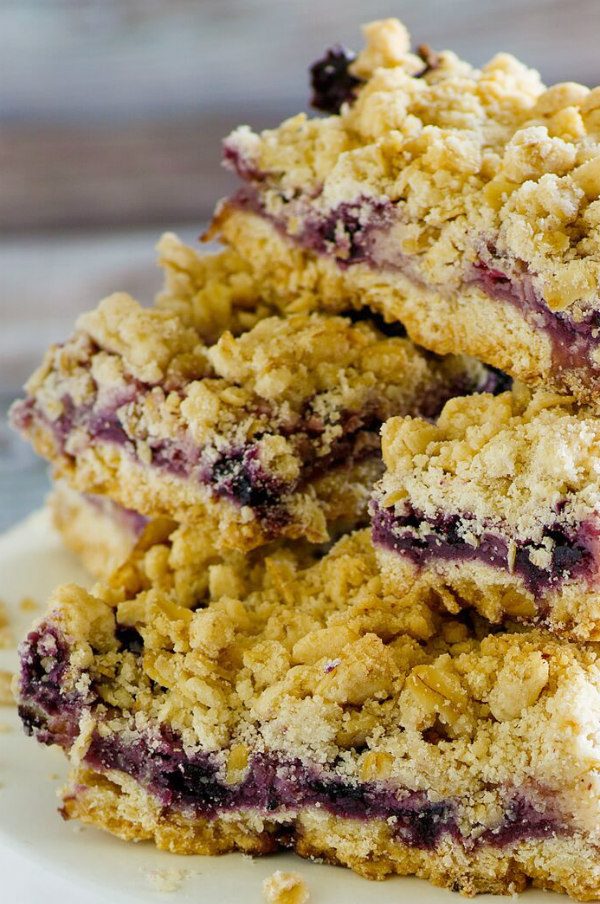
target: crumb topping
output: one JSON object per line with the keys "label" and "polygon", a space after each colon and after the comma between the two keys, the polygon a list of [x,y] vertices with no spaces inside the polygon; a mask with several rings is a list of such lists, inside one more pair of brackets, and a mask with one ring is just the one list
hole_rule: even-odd
{"label": "crumb topping", "polygon": [[[425,602],[398,598],[383,588],[367,531],[346,536],[321,560],[289,545],[247,557],[209,558],[196,569],[208,572],[195,598],[178,599],[175,561],[193,561],[197,547],[189,530],[179,527],[170,543],[156,545],[136,558],[108,584],[89,593],[72,586],[57,590],[48,617],[70,644],[69,675],[63,683],[87,693],[91,687],[100,699],[90,712],[99,732],[147,733],[162,725],[179,734],[186,750],[221,751],[230,782],[243,776],[252,755],[261,749],[332,766],[348,780],[383,778],[439,798],[481,792],[489,785],[552,787],[554,794],[589,800],[590,787],[598,785],[600,681],[596,646],[562,642],[541,631],[488,634],[482,622],[435,614]],[[126,630],[141,640],[137,648],[120,642]],[[83,753],[87,734],[78,741]]]}
{"label": "crumb topping", "polygon": [[86,335],[99,347],[109,354],[121,357],[125,369],[136,378],[147,383],[157,383],[165,379],[169,369],[180,356],[193,355],[201,356],[198,336],[192,328],[183,328],[178,318],[166,310],[144,309],[130,296],[124,293],[116,293],[104,299],[95,310],[80,316],[77,322],[77,330]]}
{"label": "crumb topping", "polygon": [[[50,422],[66,417],[66,401],[113,416],[144,461],[151,462],[153,440],[186,440],[196,445],[243,447],[248,441],[255,441],[261,466],[291,482],[298,478],[307,449],[298,447],[297,433],[305,434],[317,456],[329,455],[336,441],[377,419],[379,423],[398,410],[418,410],[421,396],[435,405],[436,394],[446,392],[446,382],[463,378],[468,384],[482,373],[476,364],[454,358],[442,363],[429,358],[405,338],[386,338],[369,325],[317,314],[265,319],[238,337],[226,330],[212,347],[201,344],[194,329],[184,328],[174,315],[161,310],[145,310],[129,297],[114,296],[80,319],[78,332],[63,346],[54,347],[28,384],[28,391]],[[79,430],[69,429],[66,450],[75,452],[83,443]]]}
{"label": "crumb topping", "polygon": [[[63,344],[52,347],[26,386],[29,398],[15,406],[14,423],[79,491],[104,494],[147,516],[197,520],[209,516],[228,545],[249,547],[284,534],[320,542],[328,537],[328,526],[342,518],[352,525],[365,523],[367,494],[380,472],[378,427],[394,413],[435,414],[448,396],[480,387],[490,375],[481,364],[461,356],[437,358],[422,351],[406,338],[386,335],[370,322],[318,313],[263,317],[267,307],[255,298],[255,323],[244,331],[239,313],[250,309],[231,296],[235,255],[210,255],[204,265],[173,237],[164,238],[161,246],[172,270],[169,293],[148,309],[122,293],[104,300],[96,310],[81,317],[75,334]],[[229,324],[213,342],[209,337],[216,324],[223,325],[226,310]],[[209,306],[205,293],[215,288],[215,308]],[[247,285],[248,275],[241,264],[240,283]]]}
{"label": "crumb topping", "polygon": [[216,254],[201,253],[185,244],[173,233],[164,233],[157,246],[158,262],[164,272],[164,284],[156,299],[156,307],[174,313],[185,326],[192,327],[206,343],[211,344],[227,329],[236,335],[250,329],[262,318],[273,312],[252,275],[250,267],[232,250],[228,249]]}
{"label": "crumb topping", "polygon": [[512,537],[542,541],[544,527],[557,521],[575,527],[596,513],[600,504],[600,491],[597,452],[600,435],[598,419],[584,409],[579,411],[571,398],[540,390],[533,394],[520,387],[495,397],[486,394],[449,400],[435,425],[420,418],[393,418],[385,424],[382,433],[382,448],[386,471],[375,496],[383,507],[397,506],[399,512],[407,502],[431,520],[441,513],[460,513],[472,519],[472,531],[510,525]]}
{"label": "crumb topping", "polygon": [[505,264],[507,271],[528,269],[536,289],[552,311],[568,310],[576,321],[584,317],[597,298],[600,273],[599,193],[600,187],[600,88],[590,89],[572,82],[545,87],[536,73],[508,54],[498,54],[478,71],[446,50],[435,54],[435,66],[410,52],[407,32],[398,20],[388,19],[365,26],[366,45],[349,69],[358,80],[354,101],[343,105],[339,114],[313,120],[301,114],[259,135],[242,126],[226,140],[227,157],[257,188],[266,213],[284,223],[289,235],[301,233],[306,222],[335,215],[345,205],[352,205],[364,226],[374,199],[394,210],[393,222],[378,239],[379,257],[384,261],[400,251],[419,278],[437,286],[455,289],[473,263],[490,253]]}

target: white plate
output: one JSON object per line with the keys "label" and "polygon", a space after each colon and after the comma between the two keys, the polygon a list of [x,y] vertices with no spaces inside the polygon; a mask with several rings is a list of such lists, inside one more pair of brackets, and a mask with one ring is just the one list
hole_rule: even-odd
{"label": "white plate", "polygon": [[[149,844],[128,844],[99,831],[62,821],[57,813],[56,791],[64,774],[64,762],[59,750],[43,748],[22,734],[14,710],[1,707],[0,721],[11,724],[13,731],[0,734],[0,872],[2,879],[1,900],[7,904],[95,904],[160,901],[217,904],[262,904],[261,881],[276,869],[292,869],[302,874],[311,890],[311,904],[388,904],[392,901],[414,904],[460,904],[461,897],[414,879],[395,879],[378,884],[360,878],[346,870],[306,862],[288,853],[255,860],[237,854],[219,858],[183,857],[158,852]],[[38,512],[0,538],[0,595],[12,607],[15,632],[24,635],[32,616],[21,611],[18,604],[23,596],[31,596],[42,605],[55,585],[66,580],[91,583],[72,556],[63,550],[44,512]],[[543,892],[527,892],[526,904],[559,904],[569,899]],[[16,668],[15,652],[1,651],[0,668]],[[180,886],[168,894],[158,891],[161,877]],[[481,896],[477,902],[506,901],[505,897]]]}

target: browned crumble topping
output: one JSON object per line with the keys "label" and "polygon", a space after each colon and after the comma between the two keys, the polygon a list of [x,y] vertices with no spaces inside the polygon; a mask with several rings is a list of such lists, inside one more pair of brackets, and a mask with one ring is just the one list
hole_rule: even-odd
{"label": "browned crumble topping", "polygon": [[448,401],[435,424],[413,417],[389,419],[382,431],[382,452],[387,471],[373,494],[379,508],[401,516],[408,509],[416,514],[415,544],[432,532],[437,519],[452,519],[461,541],[475,550],[487,534],[500,537],[507,547],[506,563],[435,557],[422,567],[412,567],[409,560],[383,548],[380,555],[382,569],[396,591],[419,596],[433,595],[452,611],[469,604],[493,621],[514,617],[528,622],[544,619],[556,632],[585,640],[600,638],[600,593],[596,586],[596,553],[593,544],[586,554],[591,561],[580,572],[560,573],[537,591],[526,583],[514,565],[519,545],[528,544],[530,563],[542,574],[551,574],[566,537],[571,536],[574,547],[593,535],[600,504],[600,478],[597,465],[597,452],[600,441],[600,422],[592,411],[577,407],[573,399],[542,390],[532,393],[519,385],[512,391],[495,397],[482,395]]}

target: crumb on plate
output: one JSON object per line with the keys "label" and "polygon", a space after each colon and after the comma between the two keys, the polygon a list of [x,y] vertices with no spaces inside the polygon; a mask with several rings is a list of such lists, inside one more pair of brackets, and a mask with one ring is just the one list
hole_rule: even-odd
{"label": "crumb on plate", "polygon": [[309,891],[307,885],[299,874],[295,872],[277,870],[263,881],[262,889],[265,900],[271,904],[305,904],[309,899]]}
{"label": "crumb on plate", "polygon": [[165,869],[160,869],[144,870],[148,882],[153,889],[158,892],[170,893],[179,890],[183,882],[189,875],[189,871],[184,869],[176,868],[167,868]]}

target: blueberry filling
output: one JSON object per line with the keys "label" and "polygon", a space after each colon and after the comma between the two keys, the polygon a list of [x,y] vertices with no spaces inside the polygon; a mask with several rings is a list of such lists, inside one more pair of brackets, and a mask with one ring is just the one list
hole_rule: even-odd
{"label": "blueberry filling", "polygon": [[599,371],[598,367],[590,357],[590,352],[598,347],[598,333],[600,325],[600,312],[594,311],[577,323],[568,313],[550,310],[534,285],[531,275],[527,273],[522,264],[522,272],[511,275],[498,268],[495,264],[480,259],[474,266],[466,281],[476,284],[490,297],[507,302],[519,309],[534,327],[543,329],[550,337],[552,344],[554,365],[560,370],[584,367]]}
{"label": "blueberry filling", "polygon": [[375,782],[359,784],[346,783],[334,774],[299,761],[284,760],[273,754],[261,753],[252,758],[245,778],[239,784],[227,785],[219,776],[220,771],[215,757],[208,754],[186,756],[175,738],[124,744],[118,736],[103,737],[95,733],[84,761],[95,769],[123,771],[147,788],[166,808],[191,812],[209,819],[234,810],[255,809],[267,814],[293,813],[305,807],[319,807],[337,816],[350,819],[389,819],[394,833],[406,843],[422,848],[433,848],[444,833],[457,831],[452,803],[431,803],[424,792],[395,791]]}
{"label": "blueberry filling", "polygon": [[[340,429],[326,451],[320,448],[320,439],[332,424],[316,413],[319,407],[319,397],[308,399],[301,411],[283,419],[277,410],[272,413],[263,400],[256,399],[257,419],[274,418],[276,432],[290,439],[295,454],[303,467],[297,478],[287,481],[272,473],[260,461],[260,433],[245,444],[216,447],[212,444],[197,446],[185,431],[176,438],[166,439],[131,431],[128,424],[135,421],[136,407],[141,406],[150,389],[145,385],[132,380],[110,399],[104,394],[89,402],[77,406],[68,394],[61,398],[61,414],[51,421],[33,398],[16,403],[12,411],[12,424],[27,434],[38,424],[51,431],[59,450],[66,456],[76,456],[90,443],[106,443],[121,447],[133,460],[137,458],[138,441],[142,441],[150,457],[150,466],[161,469],[180,478],[204,484],[214,497],[227,499],[236,505],[252,507],[258,520],[274,532],[289,520],[289,497],[311,481],[319,478],[338,466],[348,466],[379,455],[379,429],[388,409],[376,397],[366,400],[362,410],[334,412],[333,423]],[[482,389],[460,374],[444,386],[435,385],[420,398],[411,412],[434,418],[449,397]],[[146,520],[134,523],[132,514],[132,528],[142,530]]]}
{"label": "blueberry filling", "polygon": [[513,844],[523,838],[532,839],[553,836],[557,834],[557,817],[550,811],[537,809],[531,802],[519,795],[515,795],[506,811],[502,822],[497,828],[486,830],[480,840],[486,843],[501,847]]}
{"label": "blueberry filling", "polygon": [[[339,114],[343,103],[352,103],[356,97],[357,88],[364,82],[350,73],[349,68],[356,58],[356,53],[340,45],[335,45],[326,51],[323,57],[315,62],[310,68],[311,106],[319,111],[331,114]],[[425,67],[415,76],[420,79],[440,66],[440,55],[424,43],[418,47],[417,52],[423,61]]]}
{"label": "blueberry filling", "polygon": [[[88,419],[86,425],[87,430],[94,439],[101,442],[105,442],[117,445],[126,445],[129,441],[129,437],[127,433],[124,429],[118,417],[116,410],[109,410],[96,413],[92,413]],[[72,404],[71,399],[67,400]]]}
{"label": "blueberry filling", "polygon": [[259,508],[276,505],[280,500],[286,488],[283,483],[268,476],[261,467],[257,446],[248,445],[238,450],[220,454],[210,469],[209,481],[214,487],[216,494],[230,499],[244,506]]}
{"label": "blueberry filling", "polygon": [[[459,799],[430,801],[425,792],[399,788],[382,781],[358,782],[341,777],[333,768],[284,758],[272,752],[255,753],[250,759],[244,776],[237,784],[224,781],[222,756],[214,753],[187,753],[179,736],[166,725],[156,732],[118,734],[94,730],[83,762],[96,771],[118,770],[132,777],[161,803],[166,811],[182,812],[209,819],[228,812],[250,809],[292,819],[302,808],[317,807],[342,818],[360,820],[385,819],[395,839],[419,849],[433,849],[447,833],[467,847],[482,843],[500,846],[564,831],[549,799],[546,806],[539,810],[521,794],[506,789],[505,817],[496,829],[485,829],[476,842],[461,836],[456,815]],[[69,749],[78,736],[80,716],[85,706],[93,712],[100,700],[92,683],[88,692],[66,691],[62,688],[69,660],[69,649],[56,627],[46,624],[31,632],[21,650],[21,713],[27,733],[35,733],[39,741]],[[116,634],[122,646],[141,653],[141,640],[135,631],[119,626]],[[109,725],[112,713],[103,705],[100,710]]]}
{"label": "blueberry filling", "polygon": [[[341,269],[361,262],[376,269],[402,272],[406,278],[418,285],[424,284],[415,261],[394,247],[390,249],[381,238],[397,216],[394,203],[385,198],[358,198],[353,202],[345,202],[325,214],[315,210],[308,198],[289,200],[290,216],[304,225],[290,234],[287,229],[287,213],[278,217],[268,214],[257,190],[246,185],[230,200],[233,206],[253,212],[268,220],[284,235],[295,243],[318,254],[334,257]],[[600,368],[591,355],[600,345],[600,311],[593,311],[576,322],[569,312],[552,311],[537,290],[525,264],[517,262],[511,265],[495,261],[493,249],[483,251],[475,264],[468,267],[463,278],[465,284],[478,285],[490,298],[509,303],[519,309],[532,326],[547,333],[552,344],[553,362],[557,372],[581,369],[595,374],[600,380]],[[514,270],[512,276],[504,271]]]}
{"label": "blueberry filling", "polygon": [[312,221],[308,219],[305,227],[303,244],[318,253],[332,253],[344,264],[352,264],[368,261],[371,257],[371,246],[373,234],[391,224],[392,216],[394,208],[387,199],[369,198],[358,198],[355,203],[341,203],[326,216],[320,216]]}
{"label": "blueberry filling", "polygon": [[223,143],[223,163],[224,167],[238,174],[243,181],[255,182],[259,182],[263,180],[266,174],[261,171],[252,161],[249,157],[239,150],[233,142],[226,140]]}
{"label": "blueberry filling", "polygon": [[21,702],[19,706],[19,714],[27,733],[36,736],[41,743],[69,746],[77,735],[79,717],[83,702],[81,695],[75,691],[65,692],[63,684],[69,662],[69,648],[57,628],[48,623],[42,623],[38,628],[31,632],[19,649],[21,666],[19,687]]}
{"label": "blueberry filling", "polygon": [[324,56],[313,64],[310,69],[310,84],[312,91],[311,106],[320,111],[331,114],[338,114],[343,104],[354,100],[357,88],[361,84],[361,80],[353,76],[349,71],[349,67],[356,57],[354,53],[340,45],[336,45],[327,50]]}
{"label": "blueberry filling", "polygon": [[436,560],[459,561],[480,561],[502,570],[514,572],[522,578],[527,589],[538,599],[548,590],[560,587],[564,581],[589,577],[596,571],[594,547],[596,530],[592,524],[582,524],[575,533],[558,522],[545,528],[542,538],[550,541],[551,554],[548,568],[535,563],[536,553],[547,548],[542,542],[515,540],[516,548],[513,562],[509,565],[509,541],[505,536],[485,530],[478,538],[477,546],[467,540],[464,534],[464,524],[473,521],[473,516],[441,513],[434,519],[426,518],[423,513],[409,506],[400,514],[395,514],[393,508],[380,508],[376,503],[372,503],[373,540],[377,545],[394,551],[406,557],[419,568]]}
{"label": "blueberry filling", "polygon": [[[295,481],[286,482],[269,473],[260,462],[259,434],[245,445],[225,447],[216,452],[214,447],[198,447],[187,437],[176,440],[141,437],[151,452],[151,465],[184,479],[196,480],[210,488],[214,496],[228,499],[238,506],[251,506],[259,519],[267,521],[274,528],[287,520],[286,498],[310,480],[339,465],[352,463],[379,454],[378,433],[383,417],[371,402],[361,413],[349,411],[340,413],[341,433],[332,443],[328,453],[318,455],[318,440],[328,427],[324,421],[313,413],[312,404],[308,402],[303,412],[289,422],[277,424],[278,433],[291,438],[297,454],[303,465],[302,472]],[[128,434],[119,417],[119,410],[124,403],[121,397],[113,407],[97,410],[94,405],[76,406],[68,396],[61,399],[63,410],[59,417],[50,421],[31,398],[17,403],[12,410],[12,423],[23,432],[29,432],[37,421],[53,432],[57,445],[64,455],[71,455],[68,443],[74,429],[80,428],[87,433],[88,441],[109,443],[125,448],[132,458],[136,458],[136,437]],[[126,395],[126,405],[135,398],[135,392]]]}
{"label": "blueberry filling", "polygon": [[[393,224],[395,205],[386,198],[358,197],[354,202],[343,202],[325,215],[315,210],[310,204],[303,201],[295,202],[287,199],[291,213],[303,226],[290,237],[286,231],[286,216],[274,217],[266,212],[258,191],[247,184],[239,190],[231,200],[232,205],[240,209],[247,210],[266,218],[283,234],[302,247],[320,254],[334,256],[339,266],[343,268],[350,265],[360,263],[375,264],[375,245],[378,234]],[[243,173],[238,169],[238,174],[243,179]]]}
{"label": "blueberry filling", "polygon": [[[158,799],[167,810],[182,811],[210,819],[227,812],[251,809],[280,816],[287,813],[291,816],[304,808],[316,807],[341,818],[359,820],[387,820],[393,836],[403,843],[421,849],[434,849],[445,834],[461,840],[456,815],[457,800],[431,802],[425,792],[394,788],[383,782],[350,783],[326,768],[283,759],[272,753],[256,754],[250,761],[246,776],[239,784],[227,785],[219,776],[220,771],[214,756],[202,753],[188,758],[174,739],[148,744],[147,740],[126,744],[114,735],[103,738],[96,732],[85,758],[87,764],[98,770],[118,770],[130,775]],[[505,819],[497,828],[485,830],[475,844],[485,843],[498,847],[516,843],[522,839],[536,838],[558,833],[560,823],[549,804],[547,810],[538,810],[521,797],[511,796],[507,801]],[[463,839],[466,847],[474,844],[467,839]]]}

